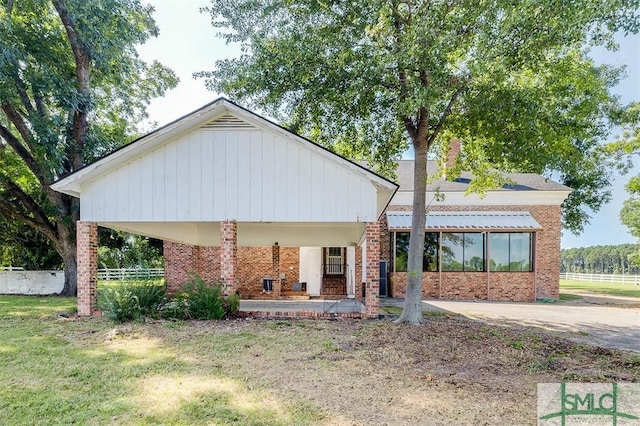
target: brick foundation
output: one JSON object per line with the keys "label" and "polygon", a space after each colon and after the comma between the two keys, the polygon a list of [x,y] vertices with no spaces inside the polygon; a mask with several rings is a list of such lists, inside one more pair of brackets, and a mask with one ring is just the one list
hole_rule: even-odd
{"label": "brick foundation", "polygon": [[97,274],[98,264],[97,260],[98,238],[97,224],[93,222],[77,221],[77,292],[78,316],[89,316],[97,313]]}

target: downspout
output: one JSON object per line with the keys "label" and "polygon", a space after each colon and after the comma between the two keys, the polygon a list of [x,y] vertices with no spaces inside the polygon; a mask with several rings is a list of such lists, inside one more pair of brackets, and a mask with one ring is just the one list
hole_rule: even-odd
{"label": "downspout", "polygon": [[487,271],[487,301],[491,300],[490,297],[490,265],[491,267],[490,260],[491,256],[490,255],[491,252],[490,247],[490,231],[489,231],[485,233],[486,237],[486,259],[485,263]]}
{"label": "downspout", "polygon": [[531,250],[534,257],[534,272],[533,281],[534,279],[533,286],[533,302],[536,302],[537,298],[537,276],[539,268],[538,267],[537,244],[538,236],[538,232],[534,232],[533,249]]}
{"label": "downspout", "polygon": [[438,299],[441,299],[442,297],[441,291],[442,287],[442,231],[439,232],[438,245]]}

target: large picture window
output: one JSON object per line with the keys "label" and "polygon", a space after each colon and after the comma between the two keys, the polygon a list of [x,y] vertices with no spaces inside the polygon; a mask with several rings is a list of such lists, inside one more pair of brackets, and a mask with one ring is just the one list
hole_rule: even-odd
{"label": "large picture window", "polygon": [[[533,268],[533,233],[519,232],[507,233],[493,232],[488,234],[479,232],[451,233],[427,233],[425,235],[425,253],[423,259],[423,271],[466,272],[473,272],[496,271],[531,272]],[[392,232],[391,237],[391,257],[393,262],[394,272],[406,272],[408,268],[409,232]],[[441,235],[442,241],[438,241]]]}
{"label": "large picture window", "polygon": [[[391,239],[391,254],[394,261],[394,272],[406,272],[408,265],[408,257],[410,232],[393,232]],[[438,271],[438,233],[425,233],[425,250],[423,260],[423,272]]]}
{"label": "large picture window", "polygon": [[485,271],[485,234],[481,233],[442,233],[442,271]]}
{"label": "large picture window", "polygon": [[489,244],[490,258],[489,262],[491,271],[529,272],[533,270],[532,253],[532,233],[491,233],[489,239]]}

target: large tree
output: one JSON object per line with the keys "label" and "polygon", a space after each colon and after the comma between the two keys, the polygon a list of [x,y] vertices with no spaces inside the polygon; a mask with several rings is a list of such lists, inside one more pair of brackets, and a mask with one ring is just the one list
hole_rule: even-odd
{"label": "large tree", "polygon": [[595,152],[598,143],[608,131],[609,111],[618,105],[610,90],[620,75],[612,68],[595,66],[582,49],[589,44],[614,46],[614,31],[638,31],[637,1],[482,0],[478,1],[446,0],[304,0],[213,0],[208,12],[228,42],[241,42],[245,54],[239,58],[218,62],[214,71],[200,73],[214,89],[246,101],[327,145],[350,146],[349,152],[373,160],[384,172],[406,146],[411,146],[415,158],[412,231],[410,238],[406,302],[399,322],[418,323],[422,320],[420,303],[425,220],[428,153],[438,147],[444,151],[452,137],[463,139],[463,152],[449,178],[463,167],[476,173],[470,189],[480,192],[505,182],[497,170],[541,173],[558,178],[576,189],[565,206],[565,226],[579,231],[588,217],[582,206],[597,210],[609,195],[599,187],[607,184],[607,170]]}
{"label": "large tree", "polygon": [[77,199],[53,191],[49,185],[61,176],[74,171],[126,141],[135,130],[134,126],[145,114],[145,108],[151,98],[162,95],[166,89],[178,83],[172,72],[158,63],[147,64],[138,58],[135,48],[158,32],[150,13],[154,10],[137,0],[0,0],[0,206],[0,214],[8,219],[22,222],[47,238],[61,257],[64,264],[65,282],[63,294],[72,296],[76,291],[76,267],[75,224],[79,217],[79,204]]}
{"label": "large tree", "polygon": [[[619,117],[619,121],[621,132],[619,140],[608,144],[604,149],[608,154],[612,154],[616,158],[622,160],[621,172],[626,173],[634,166],[634,161],[640,154],[640,102],[633,102],[620,112]],[[640,238],[640,175],[631,176],[625,187],[631,198],[624,201],[620,214],[621,221],[629,230],[631,234],[637,238]],[[636,265],[640,259],[640,252],[636,252],[635,259]]]}

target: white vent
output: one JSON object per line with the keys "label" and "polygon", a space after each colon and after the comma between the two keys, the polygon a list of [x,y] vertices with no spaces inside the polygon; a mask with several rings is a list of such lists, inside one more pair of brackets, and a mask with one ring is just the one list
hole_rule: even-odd
{"label": "white vent", "polygon": [[224,115],[201,127],[205,129],[226,130],[255,130],[256,127],[228,113]]}

